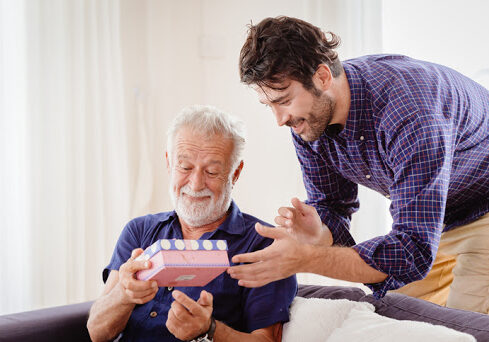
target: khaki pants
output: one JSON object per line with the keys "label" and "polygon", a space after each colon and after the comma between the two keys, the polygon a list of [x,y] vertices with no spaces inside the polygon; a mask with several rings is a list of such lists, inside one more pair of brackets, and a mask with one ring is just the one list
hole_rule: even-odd
{"label": "khaki pants", "polygon": [[444,306],[489,314],[489,213],[467,225],[456,228],[442,234],[439,249],[432,269],[424,279],[409,284],[393,292],[401,293],[426,300]]}

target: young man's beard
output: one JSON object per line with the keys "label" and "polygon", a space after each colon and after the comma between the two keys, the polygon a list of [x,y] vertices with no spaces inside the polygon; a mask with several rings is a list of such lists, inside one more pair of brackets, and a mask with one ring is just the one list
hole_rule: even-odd
{"label": "young man's beard", "polygon": [[309,142],[313,141],[318,140],[332,120],[332,116],[335,108],[335,103],[331,97],[326,94],[317,91],[311,90],[314,100],[311,110],[308,115],[308,119],[306,119],[307,125],[309,126],[309,130],[300,135],[303,140]]}

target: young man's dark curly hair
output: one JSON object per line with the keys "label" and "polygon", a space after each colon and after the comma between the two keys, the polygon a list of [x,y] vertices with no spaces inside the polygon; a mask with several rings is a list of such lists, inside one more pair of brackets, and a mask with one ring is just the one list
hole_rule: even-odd
{"label": "young man's dark curly hair", "polygon": [[290,79],[300,82],[308,90],[313,88],[312,77],[320,64],[327,64],[335,78],[342,73],[343,69],[337,53],[334,49],[341,43],[339,37],[329,31],[330,39],[317,27],[300,19],[283,16],[274,18],[266,18],[256,25],[250,25],[248,36],[241,50],[239,62],[240,77],[242,82],[249,85],[254,84],[274,89],[280,89],[277,85],[285,80]]}

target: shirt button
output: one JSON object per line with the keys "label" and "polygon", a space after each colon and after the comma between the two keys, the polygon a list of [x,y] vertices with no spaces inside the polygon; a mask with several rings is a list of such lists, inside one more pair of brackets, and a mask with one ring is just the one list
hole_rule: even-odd
{"label": "shirt button", "polygon": [[360,140],[363,141],[364,140],[364,136],[360,136]]}
{"label": "shirt button", "polygon": [[367,174],[365,177],[368,179],[372,178],[371,177],[371,175]]}
{"label": "shirt button", "polygon": [[168,289],[167,287],[168,291],[172,291],[173,289],[173,287],[168,287]]}
{"label": "shirt button", "polygon": [[390,197],[390,195],[386,195],[385,197],[389,199]]}
{"label": "shirt button", "polygon": [[155,318],[157,316],[157,312],[153,311],[150,313],[150,316],[151,318]]}

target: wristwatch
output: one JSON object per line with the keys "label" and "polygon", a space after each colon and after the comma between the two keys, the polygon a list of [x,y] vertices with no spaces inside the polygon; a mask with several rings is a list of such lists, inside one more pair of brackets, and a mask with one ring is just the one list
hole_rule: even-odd
{"label": "wristwatch", "polygon": [[213,342],[213,338],[216,328],[216,322],[214,318],[215,317],[211,317],[211,323],[208,331],[201,335],[189,341],[190,342]]}

